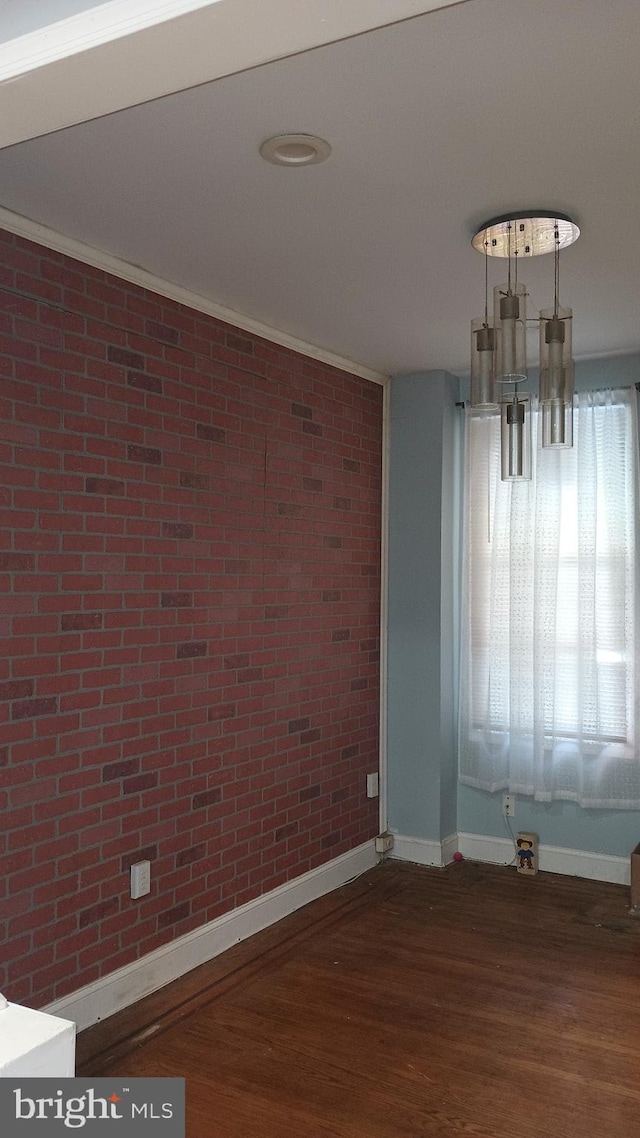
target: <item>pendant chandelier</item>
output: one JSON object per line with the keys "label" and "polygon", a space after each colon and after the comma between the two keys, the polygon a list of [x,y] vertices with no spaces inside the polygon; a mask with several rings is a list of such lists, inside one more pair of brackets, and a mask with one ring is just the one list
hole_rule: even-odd
{"label": "pendant chandelier", "polygon": [[[517,278],[521,259],[550,253],[554,255],[554,306],[543,310],[531,322],[539,324],[539,404],[542,415],[542,446],[555,448],[570,447],[573,442],[573,409],[574,369],[572,357],[572,309],[559,306],[559,252],[576,241],[581,231],[568,216],[550,212],[505,215],[487,221],[475,234],[472,245],[485,256],[485,300],[483,317],[473,320],[471,326],[471,382],[470,405],[477,410],[493,411],[499,409],[501,416],[501,476],[504,481],[531,479],[531,429],[530,396],[518,390],[527,380],[527,287]],[[488,266],[490,256],[507,259],[507,282],[494,287],[492,321],[488,317]]]}

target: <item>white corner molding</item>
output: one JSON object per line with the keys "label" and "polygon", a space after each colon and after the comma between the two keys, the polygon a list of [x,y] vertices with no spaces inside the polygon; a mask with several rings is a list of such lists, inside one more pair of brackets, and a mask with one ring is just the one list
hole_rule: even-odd
{"label": "white corner molding", "polygon": [[23,238],[60,253],[185,306],[319,362],[380,385],[389,383],[389,376],[300,339],[238,312],[103,251],[61,233],[0,206],[0,227]]}
{"label": "white corner molding", "polygon": [[66,996],[43,1009],[50,1015],[62,1016],[75,1022],[79,1031],[86,1028],[132,1004],[258,932],[274,924],[297,909],[342,886],[378,864],[378,857],[372,840],[232,911],[180,937],[149,954]]}
{"label": "white corner molding", "polygon": [[[540,844],[539,849],[539,870],[543,871],[625,885],[630,883],[630,859],[587,851]],[[514,846],[510,839],[466,833],[458,833],[458,848],[465,858],[493,864],[511,865],[514,860]]]}
{"label": "white corner molding", "polygon": [[389,856],[393,859],[408,861],[416,864],[441,868],[450,862],[457,847],[457,835],[453,835],[443,841],[431,840],[410,837],[403,835],[394,834],[394,846]]}

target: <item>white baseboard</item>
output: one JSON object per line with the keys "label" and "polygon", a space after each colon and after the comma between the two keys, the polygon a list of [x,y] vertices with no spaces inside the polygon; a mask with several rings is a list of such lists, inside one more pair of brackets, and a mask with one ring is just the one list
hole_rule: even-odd
{"label": "white baseboard", "polygon": [[390,854],[391,858],[434,867],[442,867],[450,863],[457,848],[457,835],[453,834],[442,841],[414,838],[403,835],[394,834],[394,847]]}
{"label": "white baseboard", "polygon": [[379,863],[374,842],[370,841],[238,908],[184,935],[139,959],[49,1005],[43,1011],[74,1021],[78,1030],[82,1030],[134,1003],[256,933],[275,923],[304,905],[340,887]]}
{"label": "white baseboard", "polygon": [[[547,845],[539,845],[539,869],[543,871],[626,885],[630,883],[630,862],[628,858],[613,856],[587,851]],[[501,838],[465,833],[458,833],[458,848],[465,858],[496,864],[510,864],[514,857],[513,842],[507,838]]]}
{"label": "white baseboard", "polygon": [[[447,866],[453,859],[453,855],[457,850],[467,859],[494,864],[511,865],[515,855],[511,839],[467,833],[454,834],[440,842],[394,834],[394,848],[390,856],[397,859],[435,867]],[[625,885],[630,884],[630,862],[628,858],[541,844],[539,850],[539,869],[543,871]]]}

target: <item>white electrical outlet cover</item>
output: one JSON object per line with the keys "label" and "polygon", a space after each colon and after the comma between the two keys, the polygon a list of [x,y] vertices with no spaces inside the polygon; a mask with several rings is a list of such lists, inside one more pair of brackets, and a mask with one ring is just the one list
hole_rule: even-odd
{"label": "white electrical outlet cover", "polygon": [[150,893],[151,887],[150,881],[151,871],[150,861],[146,860],[131,865],[130,876],[130,894],[133,899],[137,899]]}

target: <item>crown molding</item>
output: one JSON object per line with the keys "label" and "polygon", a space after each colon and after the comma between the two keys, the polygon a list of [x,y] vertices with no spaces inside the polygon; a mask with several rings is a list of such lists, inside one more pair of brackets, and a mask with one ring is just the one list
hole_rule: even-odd
{"label": "crown molding", "polygon": [[0,227],[12,233],[126,281],[261,338],[339,370],[383,386],[389,381],[389,376],[277,329],[211,300],[108,253],[0,206]]}

